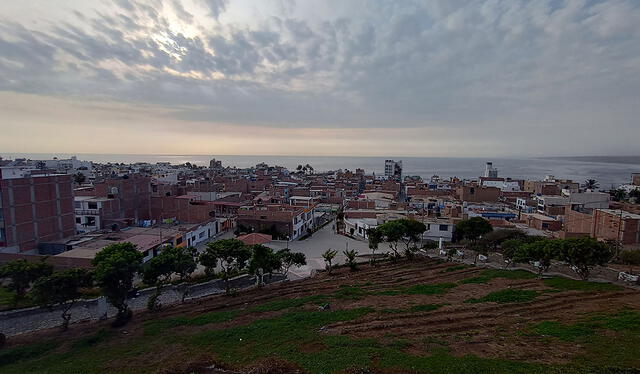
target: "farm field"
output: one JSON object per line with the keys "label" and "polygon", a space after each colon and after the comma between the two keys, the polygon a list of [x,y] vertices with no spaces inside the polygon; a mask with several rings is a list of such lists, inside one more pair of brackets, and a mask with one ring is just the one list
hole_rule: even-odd
{"label": "farm field", "polygon": [[67,332],[53,330],[12,338],[0,354],[0,373],[277,373],[304,372],[313,374],[350,372],[418,373],[640,373],[640,292],[615,285],[577,281],[561,278],[540,279],[526,271],[494,270],[422,258],[413,260],[362,266],[355,273],[344,267],[301,281],[277,284],[242,292],[235,296],[218,296],[155,313],[140,313],[125,327],[112,329],[107,322],[75,325]]}

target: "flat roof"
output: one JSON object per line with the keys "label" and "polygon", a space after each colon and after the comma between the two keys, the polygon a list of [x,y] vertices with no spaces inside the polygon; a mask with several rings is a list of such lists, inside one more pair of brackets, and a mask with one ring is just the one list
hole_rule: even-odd
{"label": "flat roof", "polygon": [[640,215],[628,212],[623,210],[617,209],[597,209],[599,210],[606,213],[619,216],[622,216],[623,219],[636,219],[640,220]]}

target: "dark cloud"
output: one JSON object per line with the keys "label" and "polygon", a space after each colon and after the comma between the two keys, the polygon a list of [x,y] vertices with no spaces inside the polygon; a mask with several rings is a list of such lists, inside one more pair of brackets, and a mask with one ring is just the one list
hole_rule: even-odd
{"label": "dark cloud", "polygon": [[[610,119],[612,126],[633,130],[638,113],[637,93],[640,88],[640,27],[640,4],[630,0],[609,0],[596,2],[544,1],[377,1],[329,2],[325,13],[317,12],[310,2],[276,1],[251,5],[262,8],[257,19],[234,21],[234,14],[254,14],[252,9],[230,12],[235,4],[217,0],[202,0],[200,8],[190,8],[178,0],[119,0],[115,8],[75,14],[74,21],[53,22],[44,30],[0,18],[0,89],[8,91],[104,98],[169,108],[176,118],[186,121],[222,121],[233,124],[284,127],[433,127],[468,128],[487,126],[487,132],[556,123],[571,128],[594,118]],[[182,28],[173,26],[166,9],[182,22]],[[206,8],[205,17],[197,11]],[[189,27],[200,31],[190,34]]]}

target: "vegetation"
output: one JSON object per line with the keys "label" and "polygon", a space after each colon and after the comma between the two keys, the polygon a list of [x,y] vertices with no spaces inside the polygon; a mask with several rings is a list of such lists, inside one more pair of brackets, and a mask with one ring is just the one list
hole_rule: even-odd
{"label": "vegetation", "polygon": [[248,269],[250,274],[252,274],[256,276],[258,280],[258,285],[263,285],[263,274],[271,274],[282,267],[282,262],[280,257],[270,248],[263,245],[254,245],[251,249],[251,256]]}
{"label": "vegetation", "polygon": [[414,252],[417,251],[417,244],[421,239],[422,235],[426,230],[426,226],[417,220],[405,218],[386,222],[378,227],[374,232],[375,238],[370,240],[370,249],[372,245],[376,248],[380,240],[384,239],[389,245],[393,252],[394,262],[401,257],[398,245],[402,242],[405,247],[404,252],[406,257],[411,258]]}
{"label": "vegetation", "polygon": [[66,271],[56,272],[49,276],[38,279],[34,284],[31,292],[36,303],[51,309],[57,306],[62,308],[61,319],[62,317],[62,329],[67,331],[71,317],[70,311],[76,301],[81,295],[80,289],[84,287],[90,287],[92,283],[92,276],[86,269],[72,269]]}
{"label": "vegetation", "polygon": [[368,242],[368,247],[371,249],[372,253],[371,263],[375,265],[375,260],[376,252],[378,249],[379,245],[384,239],[384,235],[380,229],[376,228],[370,228],[367,230]]}
{"label": "vegetation", "polygon": [[357,264],[356,260],[357,256],[357,252],[354,250],[346,250],[342,252],[345,255],[346,259],[346,263],[349,267],[351,271],[353,271],[357,270]]}
{"label": "vegetation", "polygon": [[97,285],[101,288],[104,295],[117,310],[117,316],[113,326],[123,325],[132,316],[127,303],[127,294],[132,289],[134,275],[140,271],[143,256],[134,244],[126,242],[109,245],[98,252],[92,262],[94,269],[94,278]]}
{"label": "vegetation", "polygon": [[326,269],[330,275],[331,271],[332,273],[333,265],[332,263],[338,252],[329,248],[322,255],[323,258],[325,262]]}
{"label": "vegetation", "polygon": [[598,265],[602,266],[610,261],[614,254],[610,247],[603,243],[593,238],[570,238],[562,241],[560,247],[558,259],[569,264],[583,280],[587,280],[593,267]]}
{"label": "vegetation", "polygon": [[230,286],[229,281],[230,273],[235,270],[239,271],[245,268],[248,260],[251,258],[251,252],[242,241],[235,239],[223,239],[214,242],[208,243],[206,248],[199,258],[201,263],[205,268],[206,274],[212,274],[217,265],[221,267],[226,293],[230,295]]}
{"label": "vegetation", "polygon": [[552,260],[558,258],[560,251],[561,239],[553,239],[549,240],[541,240],[526,244],[521,245],[516,252],[513,259],[516,262],[522,262],[526,263],[531,262],[535,262],[538,269],[538,275],[540,276],[549,269]]}
{"label": "vegetation", "polygon": [[48,276],[52,274],[53,270],[52,266],[42,261],[38,262],[29,262],[23,259],[19,259],[5,264],[0,270],[0,279],[8,280],[9,282],[7,286],[9,290],[13,291],[15,295],[12,305],[17,305],[17,303],[25,298],[27,292],[34,282],[40,278]]}
{"label": "vegetation", "polygon": [[512,279],[528,279],[535,278],[535,275],[527,271],[523,270],[515,270],[511,271],[507,270],[487,269],[489,270],[484,270],[477,276],[463,280],[459,283],[466,284],[472,284],[487,283],[493,279],[497,278]]}
{"label": "vegetation", "polygon": [[485,219],[481,217],[474,217],[469,219],[461,221],[456,224],[455,236],[459,239],[464,239],[469,241],[473,243],[477,241],[480,237],[493,231],[491,224]]}
{"label": "vegetation", "polygon": [[621,252],[620,255],[620,259],[622,263],[629,266],[629,273],[633,275],[633,267],[636,266],[640,265],[640,249],[635,249],[633,250],[626,250]]}
{"label": "vegetation", "polygon": [[305,254],[298,252],[293,252],[288,248],[286,249],[282,249],[277,252],[277,256],[279,257],[281,264],[281,269],[285,277],[288,275],[289,270],[291,266],[295,266],[299,267],[307,264]]}
{"label": "vegetation", "polygon": [[500,291],[492,292],[485,296],[480,298],[467,300],[466,302],[471,303],[493,302],[500,303],[510,303],[525,302],[530,301],[536,298],[540,294],[536,291],[531,290],[511,289],[505,289]]}

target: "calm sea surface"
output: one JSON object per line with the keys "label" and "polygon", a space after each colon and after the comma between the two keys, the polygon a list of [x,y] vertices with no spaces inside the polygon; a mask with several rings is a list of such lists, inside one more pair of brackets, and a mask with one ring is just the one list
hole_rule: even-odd
{"label": "calm sea surface", "polygon": [[[540,179],[550,175],[582,182],[587,179],[595,179],[599,181],[600,187],[604,189],[630,182],[632,172],[640,173],[640,156],[618,157],[607,157],[589,156],[583,157],[534,158],[505,159],[497,158],[492,159],[482,158],[434,158],[406,157],[402,158],[405,175],[419,175],[426,179],[434,174],[443,177],[456,176],[462,178],[475,178],[483,174],[485,162],[492,161],[502,177]],[[151,163],[162,162],[169,162],[173,164],[181,164],[187,162],[198,165],[208,165],[210,159],[215,158],[222,161],[224,166],[250,167],[262,162],[272,165],[278,165],[293,169],[299,164],[310,164],[317,171],[363,168],[367,173],[383,174],[385,157],[268,156],[190,155],[144,155],[110,154],[75,154],[80,159],[102,163],[111,162],[124,163],[147,162]],[[21,154],[0,152],[0,156],[6,159],[23,158],[34,159],[69,158],[72,154]]]}

